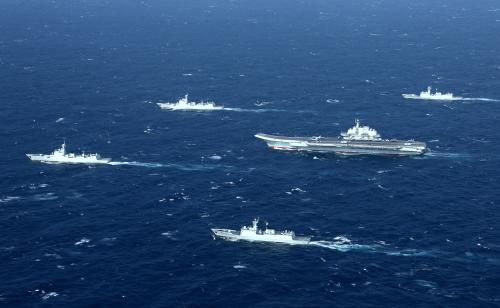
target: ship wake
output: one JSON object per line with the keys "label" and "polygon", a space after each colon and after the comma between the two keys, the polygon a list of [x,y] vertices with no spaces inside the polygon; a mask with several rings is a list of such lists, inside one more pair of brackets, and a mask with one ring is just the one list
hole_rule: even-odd
{"label": "ship wake", "polygon": [[[343,236],[338,236],[332,241],[325,240],[311,241],[307,243],[301,242],[294,243],[292,242],[279,242],[279,244],[283,244],[297,246],[313,246],[343,252],[349,252],[353,251],[356,252],[373,253],[384,254],[390,256],[415,257],[431,257],[435,254],[429,251],[414,249],[405,249],[399,250],[391,248],[385,244],[359,244],[353,243],[347,238]],[[242,239],[234,238],[226,238],[224,240],[232,242],[242,241]],[[217,238],[213,235],[214,240]],[[256,239],[254,242],[259,242]]]}
{"label": "ship wake", "polygon": [[155,168],[168,168],[186,171],[207,171],[219,169],[229,169],[229,166],[215,165],[190,164],[173,164],[151,163],[139,162],[135,161],[125,162],[116,161],[112,161],[107,164],[117,166],[132,166],[136,167]]}
{"label": "ship wake", "polygon": [[391,256],[417,257],[426,256],[432,256],[432,253],[428,251],[413,249],[396,250],[388,248],[382,245],[376,244],[371,245],[361,244],[354,244],[349,241],[345,241],[312,241],[308,244],[311,245],[342,252],[356,251],[370,253],[379,253]]}
{"label": "ship wake", "polygon": [[440,152],[428,151],[430,152],[426,152],[423,156],[423,158],[428,158],[447,159],[456,159],[454,160],[463,159],[472,159],[472,155],[467,153],[458,153],[444,152]]}
{"label": "ship wake", "polygon": [[475,101],[492,102],[500,102],[500,99],[483,98],[462,98],[461,101]]}

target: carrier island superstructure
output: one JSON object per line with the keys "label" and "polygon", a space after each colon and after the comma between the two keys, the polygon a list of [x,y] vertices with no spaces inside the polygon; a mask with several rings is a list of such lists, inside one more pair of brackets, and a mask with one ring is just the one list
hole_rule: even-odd
{"label": "carrier island superstructure", "polygon": [[396,155],[400,156],[409,155],[421,155],[428,149],[425,143],[412,140],[382,139],[378,132],[368,126],[362,126],[358,119],[355,119],[355,126],[344,132],[338,137],[290,137],[260,133],[256,134],[255,137],[264,140],[270,148],[279,150],[302,151],[324,153],[334,153],[342,155]]}

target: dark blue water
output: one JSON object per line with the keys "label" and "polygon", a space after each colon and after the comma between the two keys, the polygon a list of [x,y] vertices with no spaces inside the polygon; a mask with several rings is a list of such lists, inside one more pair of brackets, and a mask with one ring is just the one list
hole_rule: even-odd
{"label": "dark blue water", "polygon": [[[430,85],[465,97],[500,99],[500,4],[496,1],[437,0],[405,1],[267,0],[215,1],[33,1],[4,0],[0,5],[0,306],[176,306],[260,307],[347,306],[500,306],[499,128],[500,102],[473,101],[446,103],[402,100],[401,93],[417,93]],[[427,142],[433,153],[419,158],[392,158],[319,156],[271,151],[252,135],[261,132],[295,135],[337,135],[351,126],[356,116],[388,138],[416,139]],[[210,227],[238,228],[257,216],[278,229],[291,229],[325,243],[324,247],[276,245],[212,240]],[[24,153],[48,153],[65,141],[72,152],[91,151],[134,165],[75,166],[38,164],[28,160]],[[186,93],[195,101],[208,100],[242,111],[176,112],[161,110],[154,103],[175,100]],[[334,244],[337,235],[349,239],[352,244]]]}

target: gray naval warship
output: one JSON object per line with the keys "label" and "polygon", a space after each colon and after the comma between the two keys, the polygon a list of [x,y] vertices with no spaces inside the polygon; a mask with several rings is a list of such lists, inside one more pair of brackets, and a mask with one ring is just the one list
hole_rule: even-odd
{"label": "gray naval warship", "polygon": [[305,151],[323,153],[329,153],[331,152],[342,155],[397,155],[401,156],[408,155],[419,155],[424,154],[427,148],[425,143],[412,140],[407,141],[394,139],[382,139],[376,130],[366,126],[361,126],[359,120],[355,119],[355,126],[344,132],[338,137],[289,137],[259,133],[254,136],[265,141],[270,148],[278,150]]}

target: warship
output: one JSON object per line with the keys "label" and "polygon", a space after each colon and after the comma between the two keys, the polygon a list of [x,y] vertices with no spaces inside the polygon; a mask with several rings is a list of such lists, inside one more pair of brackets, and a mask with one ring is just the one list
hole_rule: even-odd
{"label": "warship", "polygon": [[156,103],[162,109],[171,110],[175,111],[176,110],[182,110],[186,111],[191,110],[203,111],[218,110],[224,110],[224,107],[215,105],[215,103],[211,102],[203,102],[203,101],[198,103],[194,102],[190,102],[187,94],[181,98],[175,103]]}
{"label": "warship", "polygon": [[45,163],[52,163],[56,164],[65,163],[70,163],[77,164],[75,163],[86,164],[107,164],[112,160],[109,158],[103,158],[98,154],[87,154],[83,153],[79,155],[72,153],[66,153],[66,146],[65,141],[59,149],[54,150],[51,154],[25,154],[33,161],[37,161]]}
{"label": "warship", "polygon": [[341,155],[396,155],[400,156],[413,155],[420,155],[424,153],[427,147],[425,143],[412,140],[407,141],[394,139],[382,139],[376,130],[366,126],[361,126],[359,120],[356,118],[355,126],[344,132],[338,137],[289,137],[259,133],[254,137],[264,140],[270,148],[278,150],[300,151],[324,153],[335,153]]}
{"label": "warship", "polygon": [[432,93],[432,88],[429,86],[426,91],[422,91],[419,95],[413,94],[402,94],[402,95],[405,99],[409,99],[430,100],[439,100],[446,101],[463,100],[463,97],[458,96],[454,96],[453,93],[447,92],[449,93],[442,93],[437,91],[434,93]]}
{"label": "warship", "polygon": [[262,230],[258,229],[258,225],[259,219],[255,218],[252,222],[252,226],[243,226],[240,230],[222,229],[211,229],[215,237],[219,237],[228,240],[235,241],[240,240],[260,242],[268,242],[295,245],[305,245],[309,244],[311,238],[304,236],[296,236],[293,231],[276,231],[276,230],[267,228],[267,222],[266,225],[266,229]]}

